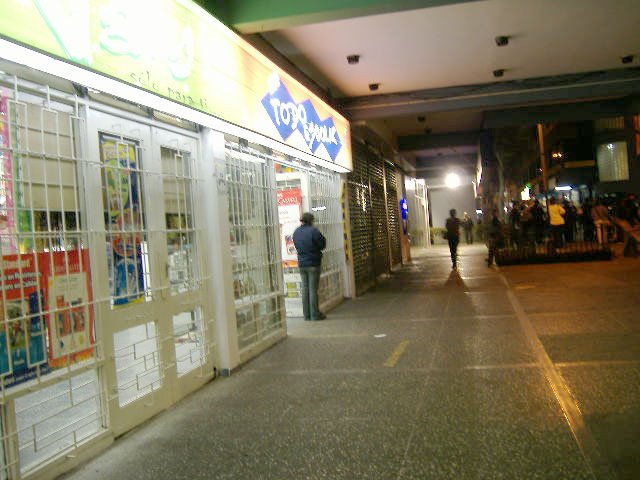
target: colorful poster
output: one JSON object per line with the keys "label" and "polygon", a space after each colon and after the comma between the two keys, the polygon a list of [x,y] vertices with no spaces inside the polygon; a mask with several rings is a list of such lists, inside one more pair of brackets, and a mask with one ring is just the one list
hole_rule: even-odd
{"label": "colorful poster", "polygon": [[52,369],[92,357],[94,340],[88,252],[74,250],[66,252],[50,252],[6,255],[2,257],[2,288],[5,294],[0,302],[0,373],[4,378],[5,387],[26,381],[34,377],[39,369],[40,375]]}
{"label": "colorful poster", "polygon": [[137,154],[138,146],[134,141],[124,141],[117,137],[101,134],[100,139],[101,158],[104,166],[103,185],[105,212],[107,223],[107,256],[109,263],[110,292],[114,300],[114,305],[125,305],[130,303],[144,301],[144,279],[142,245],[142,231],[143,225],[141,192],[138,172],[140,168]]}
{"label": "colorful poster", "polygon": [[293,233],[300,224],[301,211],[302,205],[302,196],[300,188],[291,188],[277,191],[278,210],[281,236],[281,244],[283,267],[298,267],[297,254],[293,241]]}

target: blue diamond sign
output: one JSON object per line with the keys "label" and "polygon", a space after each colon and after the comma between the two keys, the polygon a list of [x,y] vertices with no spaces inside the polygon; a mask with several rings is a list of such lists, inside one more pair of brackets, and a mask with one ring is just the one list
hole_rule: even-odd
{"label": "blue diamond sign", "polygon": [[333,118],[320,119],[314,107],[309,99],[299,102],[295,102],[286,87],[276,73],[269,78],[269,92],[263,97],[261,102],[274,125],[277,129],[284,142],[297,130],[302,136],[310,151],[314,154],[322,144],[334,162],[342,146]]}

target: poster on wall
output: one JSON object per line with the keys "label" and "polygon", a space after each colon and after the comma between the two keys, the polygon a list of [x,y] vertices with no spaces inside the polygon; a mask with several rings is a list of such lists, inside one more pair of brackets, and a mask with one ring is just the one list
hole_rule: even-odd
{"label": "poster on wall", "polygon": [[1,278],[4,295],[0,303],[0,375],[4,377],[4,386],[8,387],[28,380],[53,368],[58,368],[93,356],[94,335],[93,330],[93,313],[90,307],[91,299],[89,259],[87,250],[73,250],[65,252],[50,252],[4,255],[2,259],[2,274]]}
{"label": "poster on wall", "polygon": [[141,192],[139,180],[139,171],[138,146],[135,142],[100,133],[100,149],[101,159],[104,166],[103,185],[103,197],[107,227],[107,255],[109,266],[110,293],[114,301],[114,305],[123,305],[144,301],[144,282],[142,236],[143,225]]}
{"label": "poster on wall", "polygon": [[302,207],[302,194],[300,188],[291,188],[277,191],[278,210],[280,225],[282,259],[284,267],[298,267],[297,254],[293,241],[293,233],[300,224],[301,211]]}

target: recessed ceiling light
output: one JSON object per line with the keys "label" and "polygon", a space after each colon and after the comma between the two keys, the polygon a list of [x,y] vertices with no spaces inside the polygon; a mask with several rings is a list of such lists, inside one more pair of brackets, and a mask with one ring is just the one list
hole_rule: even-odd
{"label": "recessed ceiling light", "polygon": [[380,85],[380,83],[370,83],[368,86],[370,91],[377,91],[379,89]]}
{"label": "recessed ceiling light", "polygon": [[500,47],[508,45],[509,41],[509,37],[507,36],[497,36],[496,35],[495,40],[496,45]]}
{"label": "recessed ceiling light", "polygon": [[352,65],[357,64],[359,63],[360,55],[356,54],[354,54],[346,56],[348,64]]}

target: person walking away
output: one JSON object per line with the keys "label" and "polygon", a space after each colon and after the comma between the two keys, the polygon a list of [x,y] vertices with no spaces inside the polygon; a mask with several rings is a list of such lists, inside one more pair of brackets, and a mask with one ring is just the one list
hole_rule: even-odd
{"label": "person walking away", "polygon": [[520,221],[522,230],[522,238],[526,249],[528,249],[534,245],[534,229],[533,206],[532,202],[524,202],[520,217]]}
{"label": "person walking away", "polygon": [[577,213],[577,209],[570,200],[566,199],[563,203],[563,207],[565,210],[565,237],[567,242],[573,242],[575,238],[576,229]]}
{"label": "person walking away", "polygon": [[583,237],[585,241],[593,241],[594,238],[595,228],[592,216],[592,206],[590,198],[586,198],[582,204],[582,219]]}
{"label": "person walking away", "polygon": [[598,244],[608,243],[608,228],[612,225],[609,215],[607,207],[603,205],[600,199],[597,199],[591,211],[591,214],[596,231]]}
{"label": "person walking away", "polygon": [[454,270],[457,266],[457,250],[459,242],[459,230],[461,221],[456,216],[456,210],[451,208],[450,212],[450,217],[446,221],[445,227],[449,246],[452,263],[452,267]]}
{"label": "person walking away", "polygon": [[544,236],[546,222],[545,221],[545,215],[544,210],[538,199],[535,199],[533,206],[531,207],[531,211],[535,232],[535,243],[542,243]]}
{"label": "person walking away", "polygon": [[555,197],[550,198],[550,204],[548,207],[549,222],[551,227],[554,248],[560,248],[563,244],[563,235],[565,227],[565,223],[564,216],[566,212],[564,208],[558,203]]}
{"label": "person walking away", "polygon": [[502,225],[498,217],[498,213],[497,209],[492,209],[492,217],[487,227],[487,239],[488,255],[487,262],[489,267],[493,265],[497,250],[503,242],[502,235]]}
{"label": "person walking away", "polygon": [[299,269],[302,281],[302,302],[304,319],[310,321],[324,320],[327,317],[319,311],[318,302],[318,289],[321,271],[322,250],[326,247],[326,239],[318,229],[313,226],[314,218],[313,214],[306,212],[301,217],[301,225],[293,232],[293,239],[294,245],[297,251]]}
{"label": "person walking away", "polygon": [[465,233],[465,239],[467,244],[473,244],[473,229],[474,223],[467,212],[464,212],[464,217],[462,223],[463,228]]}

